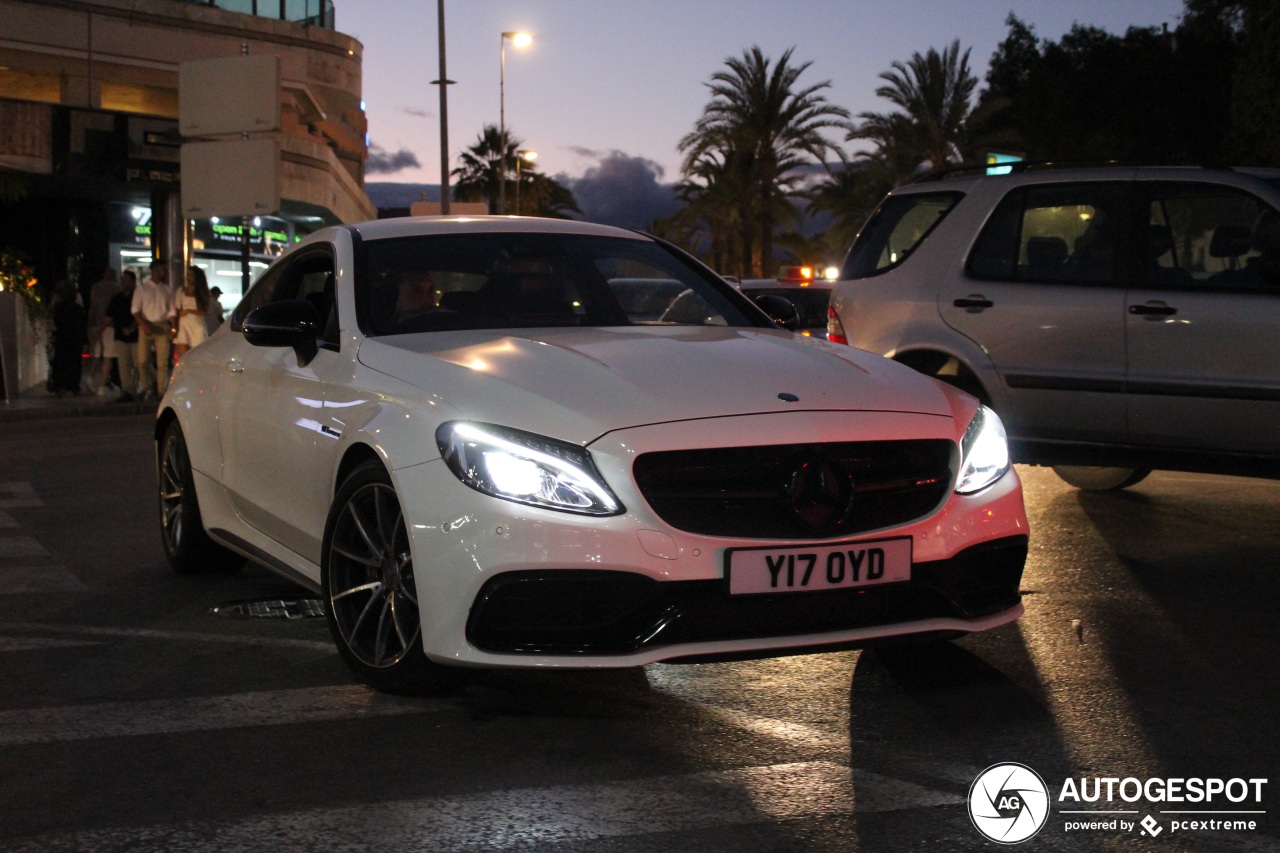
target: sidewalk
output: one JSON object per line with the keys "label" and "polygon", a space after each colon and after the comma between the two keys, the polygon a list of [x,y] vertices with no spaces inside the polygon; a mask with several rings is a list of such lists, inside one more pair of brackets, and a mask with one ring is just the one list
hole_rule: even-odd
{"label": "sidewalk", "polygon": [[59,398],[41,388],[28,391],[12,402],[0,399],[0,423],[9,422],[82,417],[153,414],[158,406],[155,400],[147,401],[116,402],[89,392],[83,392],[79,395]]}

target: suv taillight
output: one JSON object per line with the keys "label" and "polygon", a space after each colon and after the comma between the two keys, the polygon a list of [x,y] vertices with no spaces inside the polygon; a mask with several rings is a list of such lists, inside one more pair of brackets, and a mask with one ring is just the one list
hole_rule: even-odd
{"label": "suv taillight", "polygon": [[842,324],[838,315],[834,307],[828,306],[827,317],[827,337],[829,341],[848,345],[849,342]]}

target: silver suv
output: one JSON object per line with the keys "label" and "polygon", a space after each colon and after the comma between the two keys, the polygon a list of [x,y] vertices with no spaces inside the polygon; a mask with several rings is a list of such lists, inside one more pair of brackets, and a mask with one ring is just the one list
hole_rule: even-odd
{"label": "silver suv", "polygon": [[1001,413],[1018,461],[1051,465],[1069,483],[1087,489],[1123,489],[1156,468],[1280,477],[1280,170],[1185,168],[1026,168],[1009,174],[944,177],[897,188],[886,197],[852,244],[831,300],[828,338],[888,356],[972,393]]}

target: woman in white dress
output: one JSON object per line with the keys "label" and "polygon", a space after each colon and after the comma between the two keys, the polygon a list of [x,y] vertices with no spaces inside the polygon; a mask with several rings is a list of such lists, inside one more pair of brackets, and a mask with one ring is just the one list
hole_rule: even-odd
{"label": "woman in white dress", "polygon": [[203,342],[207,338],[206,321],[206,314],[209,308],[210,296],[207,279],[202,269],[193,265],[188,267],[183,289],[176,298],[171,323],[175,334],[173,340],[175,357],[179,359],[189,349]]}

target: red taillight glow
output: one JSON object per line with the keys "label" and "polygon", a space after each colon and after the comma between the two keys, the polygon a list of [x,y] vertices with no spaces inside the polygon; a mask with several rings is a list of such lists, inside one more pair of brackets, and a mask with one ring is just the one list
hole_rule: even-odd
{"label": "red taillight glow", "polygon": [[838,315],[833,307],[829,306],[827,314],[827,337],[829,341],[842,344],[850,344]]}

